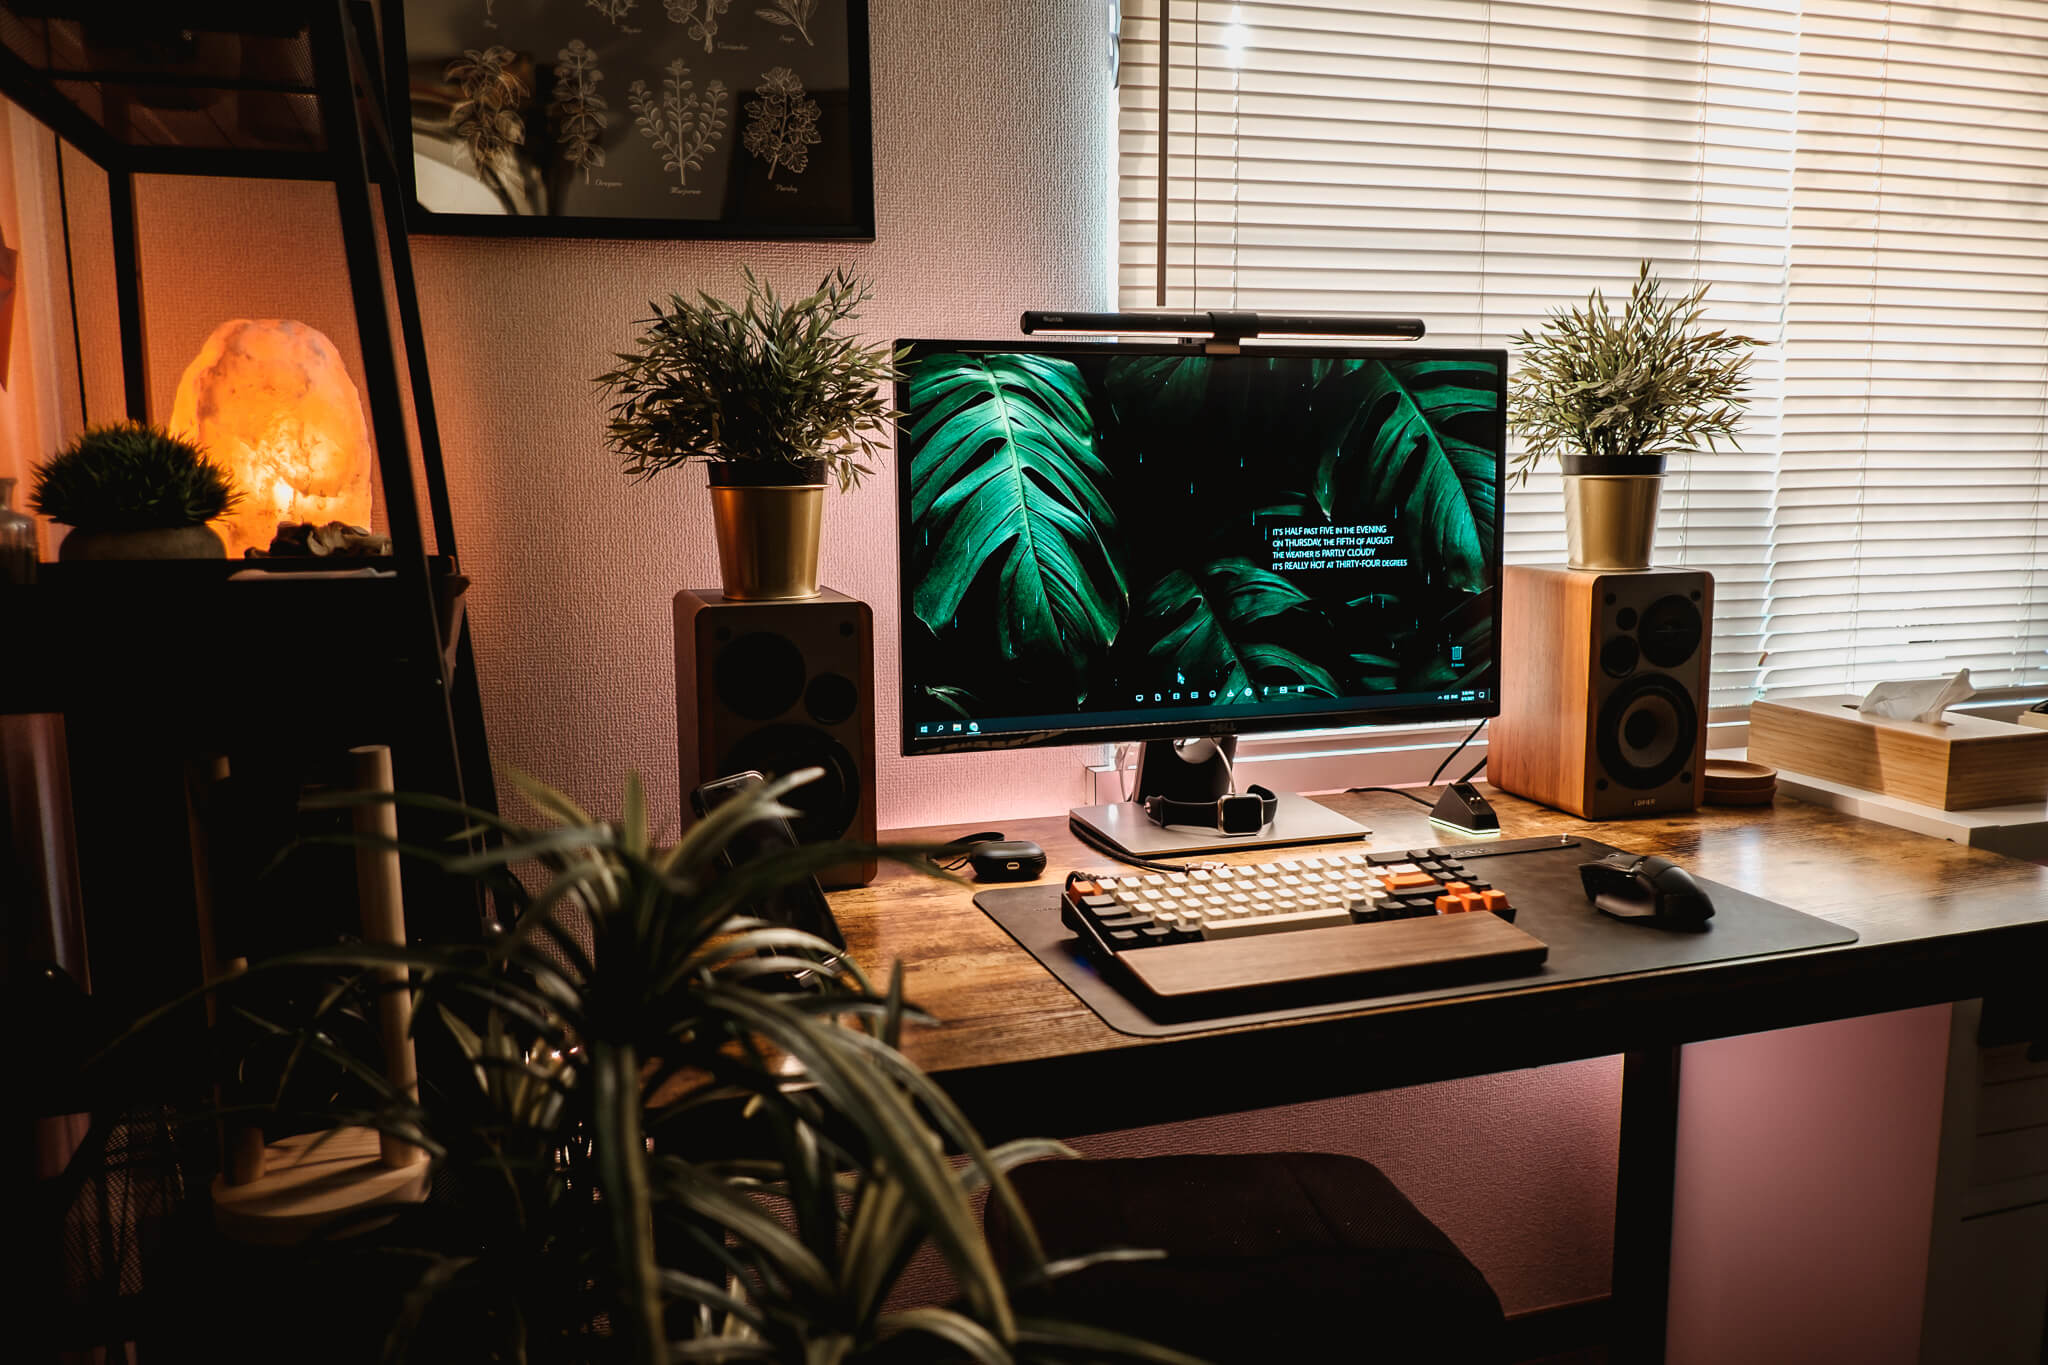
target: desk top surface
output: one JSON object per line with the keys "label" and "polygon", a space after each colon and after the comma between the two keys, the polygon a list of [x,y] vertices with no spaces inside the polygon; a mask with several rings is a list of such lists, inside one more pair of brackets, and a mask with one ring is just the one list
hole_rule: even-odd
{"label": "desk top surface", "polygon": [[[1076,1133],[1553,1062],[1963,998],[2037,983],[2048,956],[2048,868],[1875,824],[1782,797],[1770,808],[1719,808],[1620,822],[1586,822],[1488,789],[1507,837],[1569,832],[1676,859],[1699,875],[1836,922],[1860,935],[1855,945],[1554,986],[1507,986],[1442,1001],[1374,1007],[1313,1019],[1233,1027],[1168,1039],[1138,1039],[1112,1031],[972,903],[973,890],[887,865],[873,885],[831,897],[853,956],[873,973],[902,959],[907,997],[942,1022],[908,1034],[904,1051],[940,1078],[987,1129]],[[1446,842],[1421,807],[1384,793],[1317,798],[1374,830],[1361,847],[1410,848]],[[1074,868],[1107,869],[1113,865],[1071,836],[1063,816],[1004,823],[1005,833],[1046,847],[1049,881]],[[894,831],[888,838],[939,842],[965,827]],[[1245,863],[1287,856],[1267,849],[1232,856]]]}

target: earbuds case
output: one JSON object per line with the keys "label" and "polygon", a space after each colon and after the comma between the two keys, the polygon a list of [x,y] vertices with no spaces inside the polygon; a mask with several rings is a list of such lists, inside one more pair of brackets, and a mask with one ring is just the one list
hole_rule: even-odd
{"label": "earbuds case", "polygon": [[1040,845],[1028,840],[1004,840],[985,842],[975,845],[968,851],[968,863],[976,882],[1028,881],[1038,877],[1045,869],[1048,857]]}

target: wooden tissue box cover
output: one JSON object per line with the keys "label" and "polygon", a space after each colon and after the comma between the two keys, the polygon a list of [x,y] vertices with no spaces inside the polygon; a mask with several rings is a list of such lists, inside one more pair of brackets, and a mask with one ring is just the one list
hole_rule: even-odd
{"label": "wooden tissue box cover", "polygon": [[2048,797],[2048,731],[1950,712],[1940,724],[1867,717],[1857,712],[1858,697],[1833,695],[1751,705],[1748,756],[1756,762],[1946,810],[2013,804]]}

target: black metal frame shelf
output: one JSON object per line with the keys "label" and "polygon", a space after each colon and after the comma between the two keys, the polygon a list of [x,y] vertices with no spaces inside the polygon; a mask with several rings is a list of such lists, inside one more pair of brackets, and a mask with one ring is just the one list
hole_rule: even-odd
{"label": "black metal frame shelf", "polygon": [[[362,361],[363,384],[392,548],[382,589],[350,597],[394,614],[390,657],[404,663],[405,691],[415,691],[411,736],[434,754],[432,790],[490,809],[496,805],[467,618],[450,587],[461,571],[417,297],[383,72],[370,55],[381,52],[376,15],[363,0],[283,0],[257,5],[226,0],[161,0],[146,6],[107,0],[0,0],[0,91],[106,172],[126,416],[147,421],[148,402],[142,285],[136,235],[135,177],[152,174],[324,180],[333,184]],[[311,97],[318,109],[311,148],[175,145],[135,139],[134,101],[107,93],[153,88],[185,92],[232,91]],[[251,50],[265,51],[274,69],[311,70],[310,81],[181,68],[158,53],[122,53],[104,70],[74,60],[110,34],[182,37],[228,21],[247,21]],[[425,518],[414,485],[401,362],[409,385],[426,497]],[[196,594],[189,610],[218,610],[248,586],[237,581]],[[97,91],[96,113],[67,94],[67,88]],[[396,299],[396,319],[386,304],[387,285]],[[18,709],[0,692],[0,711]]]}

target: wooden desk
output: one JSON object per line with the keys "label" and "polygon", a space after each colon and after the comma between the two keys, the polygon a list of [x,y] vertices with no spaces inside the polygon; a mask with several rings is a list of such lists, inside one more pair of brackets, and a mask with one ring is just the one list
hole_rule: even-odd
{"label": "wooden desk", "polygon": [[[1626,1055],[1616,1238],[1616,1359],[1661,1359],[1680,1044],[1985,995],[2039,981],[2048,956],[2048,868],[1884,827],[1784,798],[1770,808],[1718,808],[1627,822],[1589,823],[1489,790],[1507,837],[1567,831],[1679,860],[1696,873],[1856,930],[1854,945],[1551,986],[1502,986],[1461,997],[1148,1040],[1114,1032],[972,904],[972,890],[889,868],[874,885],[832,898],[852,955],[873,972],[904,961],[907,997],[943,1022],[908,1034],[904,1050],[941,1081],[989,1138],[1098,1132],[1619,1053]],[[1384,793],[1322,798],[1375,831],[1364,846],[1406,848],[1460,841],[1429,825],[1425,809]],[[1048,877],[1112,864],[1071,837],[1064,817],[1005,823],[1006,835],[1036,840],[1049,852]],[[938,842],[962,829],[901,830],[890,836]],[[1234,855],[1233,862],[1286,856],[1268,851]]]}

